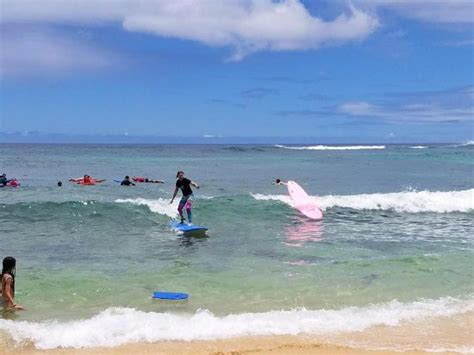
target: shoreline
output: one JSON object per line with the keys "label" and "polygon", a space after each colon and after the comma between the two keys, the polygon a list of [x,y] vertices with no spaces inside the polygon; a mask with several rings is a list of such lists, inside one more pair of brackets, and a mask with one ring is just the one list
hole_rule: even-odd
{"label": "shoreline", "polygon": [[[380,350],[371,350],[324,342],[300,336],[270,336],[268,337],[245,337],[222,340],[190,341],[167,341],[152,343],[134,343],[108,348],[104,347],[75,349],[62,349],[40,350],[29,346],[19,347],[10,347],[2,349],[8,352],[26,355],[54,354],[59,355],[81,354],[106,355],[116,354],[120,355],[131,354],[220,354],[230,354],[234,355],[241,354],[292,354],[296,355],[303,354],[340,355],[353,354],[358,355],[367,354],[378,355],[397,354],[414,355],[429,354],[429,351],[418,350],[408,351]],[[437,352],[437,354],[455,354],[455,352]]]}
{"label": "shoreline", "polygon": [[[450,316],[445,316],[429,319],[423,317],[417,320],[407,321],[392,325],[377,325],[358,331],[312,334],[256,336],[244,336],[221,339],[201,340],[161,340],[153,341],[153,338],[135,335],[128,338],[129,342],[120,344],[120,340],[113,342],[105,342],[101,339],[101,344],[111,345],[111,347],[101,346],[93,346],[81,348],[57,348],[44,350],[35,348],[33,341],[25,337],[22,342],[15,341],[12,336],[5,332],[0,333],[0,353],[7,352],[28,355],[50,354],[55,355],[86,354],[98,355],[123,354],[252,354],[320,354],[324,355],[333,354],[337,355],[350,354],[410,354],[414,355],[431,353],[444,354],[455,354],[474,353],[474,311],[469,310],[463,313]],[[147,323],[152,332],[153,324]],[[73,333],[68,335],[74,337]]]}

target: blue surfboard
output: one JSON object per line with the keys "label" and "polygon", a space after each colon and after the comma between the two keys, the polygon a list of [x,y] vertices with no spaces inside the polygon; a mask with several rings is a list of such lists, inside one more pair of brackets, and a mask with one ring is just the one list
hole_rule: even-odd
{"label": "blue surfboard", "polygon": [[208,230],[208,228],[203,226],[200,226],[192,224],[182,223],[178,221],[174,220],[170,220],[170,226],[174,231],[179,232],[186,233],[197,232],[201,232],[203,233]]}
{"label": "blue surfboard", "polygon": [[188,299],[189,295],[185,293],[164,292],[163,292],[157,291],[153,293],[153,298],[157,299],[172,300],[184,300]]}

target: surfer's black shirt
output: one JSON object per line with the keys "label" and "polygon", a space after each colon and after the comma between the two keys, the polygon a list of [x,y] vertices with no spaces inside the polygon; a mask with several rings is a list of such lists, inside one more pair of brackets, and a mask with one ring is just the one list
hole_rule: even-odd
{"label": "surfer's black shirt", "polygon": [[184,178],[181,180],[178,179],[176,182],[176,187],[181,189],[183,196],[187,196],[193,193],[190,186],[191,182],[192,181],[186,178]]}

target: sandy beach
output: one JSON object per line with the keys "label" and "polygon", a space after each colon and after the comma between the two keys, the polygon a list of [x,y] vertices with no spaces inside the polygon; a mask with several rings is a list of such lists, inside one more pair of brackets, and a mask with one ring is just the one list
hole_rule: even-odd
{"label": "sandy beach", "polygon": [[[108,355],[113,354],[231,354],[235,355],[240,354],[317,354],[326,355],[333,354],[337,355],[348,354],[395,354],[400,352],[386,351],[366,350],[347,347],[337,345],[314,342],[298,337],[263,337],[253,338],[240,338],[227,340],[180,342],[164,342],[149,344],[132,344],[111,348],[73,349],[39,350],[29,348],[13,349],[8,350],[18,354],[32,355],[41,354],[55,354],[59,355],[78,354],[104,354]],[[409,351],[402,354],[425,354],[428,352],[420,351]]]}

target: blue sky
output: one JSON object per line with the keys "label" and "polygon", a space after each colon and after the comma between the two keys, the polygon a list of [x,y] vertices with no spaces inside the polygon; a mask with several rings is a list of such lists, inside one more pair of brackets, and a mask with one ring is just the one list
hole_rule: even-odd
{"label": "blue sky", "polygon": [[474,135],[474,26],[474,2],[461,0],[443,1],[366,0],[352,1],[276,1],[116,0],[103,1],[51,0],[0,0],[1,11],[0,86],[0,132],[20,132],[25,135],[32,131],[73,135],[101,135],[105,134],[137,136],[230,137],[313,137],[315,142],[456,142],[472,140]]}

